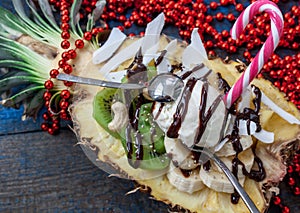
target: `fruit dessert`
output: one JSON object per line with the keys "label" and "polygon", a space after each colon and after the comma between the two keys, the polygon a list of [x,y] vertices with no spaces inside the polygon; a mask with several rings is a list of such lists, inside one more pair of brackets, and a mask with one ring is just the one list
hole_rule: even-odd
{"label": "fruit dessert", "polygon": [[[196,149],[208,148],[223,160],[244,187],[260,211],[265,211],[278,182],[284,177],[286,169],[285,162],[294,151],[299,149],[299,112],[294,105],[285,100],[284,96],[265,79],[255,79],[236,103],[227,109],[223,98],[245,69],[243,64],[233,61],[224,61],[218,58],[208,59],[196,29],[193,31],[190,45],[160,34],[163,19],[162,15],[148,25],[144,38],[126,38],[117,50],[108,51],[104,46],[94,53],[93,62],[100,64],[99,72],[84,71],[79,73],[80,76],[95,78],[100,75],[111,81],[131,83],[147,82],[156,75],[166,72],[171,72],[184,80],[184,86],[178,99],[172,102],[155,102],[149,99],[146,90],[126,90],[77,85],[78,94],[71,109],[73,121],[81,143],[97,148],[99,160],[111,164],[117,171],[115,175],[122,175],[151,189],[151,195],[156,199],[173,205],[177,205],[192,212],[249,212],[222,171],[211,160],[203,159]],[[103,61],[98,61],[103,52],[112,54],[110,59]],[[204,161],[201,165],[198,160]]]}
{"label": "fruit dessert", "polygon": [[[127,37],[117,28],[112,29],[107,39],[104,31],[81,33],[77,26],[78,1],[74,1],[70,11],[70,16],[62,15],[61,23],[62,33],[56,24],[48,1],[42,1],[45,6],[40,8],[47,19],[47,24],[39,15],[33,5],[29,5],[37,23],[28,18],[20,1],[13,0],[18,17],[1,8],[1,45],[1,66],[22,70],[17,72],[13,70],[1,76],[3,99],[0,104],[9,107],[18,107],[22,102],[25,106],[24,117],[35,117],[44,104],[49,112],[42,115],[49,123],[42,123],[42,128],[53,135],[59,128],[59,119],[69,119],[67,109],[70,114],[79,143],[97,153],[97,160],[104,163],[101,168],[106,170],[105,165],[111,165],[114,169],[108,170],[111,174],[134,180],[140,185],[149,189],[151,195],[156,199],[192,212],[248,212],[247,208],[224,174],[214,162],[199,154],[199,150],[205,148],[216,154],[232,171],[260,211],[264,212],[268,207],[273,194],[278,192],[278,184],[286,174],[286,165],[290,158],[299,148],[300,126],[300,114],[297,108],[290,102],[269,81],[262,79],[253,79],[259,69],[238,89],[236,81],[247,79],[247,68],[242,62],[208,57],[197,30],[193,30],[189,43],[184,42],[161,34],[164,23],[164,15],[160,14],[155,20],[148,24],[143,37]],[[81,76],[118,82],[146,84],[157,75],[170,72],[182,79],[184,84],[177,99],[165,101],[152,101],[147,90],[125,90],[82,85],[59,81],[55,78],[59,72]],[[91,30],[91,26],[103,8],[102,0],[88,21],[87,30]],[[6,90],[19,85],[28,85],[14,94],[7,94]],[[267,53],[262,51],[258,67],[263,65]],[[279,35],[272,34],[277,43]],[[158,85],[156,93],[160,93],[162,88]],[[98,49],[100,42],[104,44]],[[64,39],[61,43],[60,36]],[[50,79],[48,72],[50,67]],[[32,58],[36,59],[33,64]]]}

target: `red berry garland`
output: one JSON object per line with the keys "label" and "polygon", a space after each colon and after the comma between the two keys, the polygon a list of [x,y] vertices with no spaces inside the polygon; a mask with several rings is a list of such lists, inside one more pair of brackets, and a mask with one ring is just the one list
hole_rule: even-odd
{"label": "red berry garland", "polygon": [[[174,26],[178,29],[178,34],[184,39],[189,39],[192,29],[197,27],[209,55],[213,56],[217,56],[216,49],[229,54],[237,54],[233,56],[237,58],[243,56],[244,60],[249,63],[270,32],[270,22],[267,14],[263,14],[257,15],[253,23],[248,24],[244,33],[235,41],[227,33],[222,31],[218,32],[218,22],[228,21],[233,23],[238,15],[244,10],[246,6],[233,0],[208,1],[198,0],[179,0],[175,1],[159,0],[156,1],[152,0],[136,1],[130,0],[108,0],[107,5],[101,18],[106,22],[115,21],[119,21],[125,29],[134,24],[140,26],[144,26],[158,14],[164,12],[167,24]],[[292,5],[290,9],[284,13],[284,19],[285,23],[284,30],[284,36],[281,38],[278,49],[283,48],[287,50],[293,51],[288,59],[274,54],[275,62],[266,64],[258,77],[264,77],[271,80],[280,90],[286,94],[288,99],[296,105],[300,110],[300,72],[296,72],[300,67],[300,58],[299,51],[300,27],[299,23],[300,15],[300,6]],[[230,7],[230,13],[226,14],[219,12],[224,7]],[[287,1],[281,2],[281,4],[290,3]],[[280,1],[273,0],[276,4]],[[232,11],[232,6],[236,11]],[[128,14],[131,9],[132,11]]]}

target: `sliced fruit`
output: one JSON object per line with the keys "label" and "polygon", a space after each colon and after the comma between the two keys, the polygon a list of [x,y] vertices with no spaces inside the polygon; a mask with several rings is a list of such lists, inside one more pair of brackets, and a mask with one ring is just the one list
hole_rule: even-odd
{"label": "sliced fruit", "polygon": [[191,151],[178,139],[168,138],[170,137],[165,136],[164,143],[166,150],[167,153],[170,157],[175,165],[182,169],[189,170],[191,170],[195,168],[200,165],[193,159],[193,157]]}
{"label": "sliced fruit", "polygon": [[93,116],[94,118],[100,126],[106,130],[106,131],[117,139],[121,139],[121,137],[119,133],[112,131],[108,128],[109,123],[113,120],[113,114],[112,116],[111,106],[115,99],[117,93],[117,89],[114,89],[106,88],[97,93],[97,94],[94,99]]}
{"label": "sliced fruit", "polygon": [[[212,162],[212,164],[211,168],[207,171],[206,170],[202,168],[200,171],[200,177],[204,184],[208,187],[218,192],[233,193],[234,189],[232,185],[226,176],[219,167]],[[247,171],[249,172],[253,165],[254,157],[254,156],[251,149],[247,149],[238,155],[239,160],[244,164]],[[242,186],[244,185],[245,178],[246,178],[242,170],[242,166],[239,165],[238,171],[237,178]],[[229,158],[220,158],[226,165],[231,171],[232,169],[232,161],[233,157]]]}
{"label": "sliced fruit", "polygon": [[[226,156],[231,156],[236,154],[235,150],[233,149],[232,142],[229,140],[228,140],[221,149],[216,152],[216,155],[222,157],[220,156],[228,157]],[[242,146],[243,150],[245,150],[249,148],[253,144],[252,137],[248,135],[246,136],[241,136],[240,138],[240,142]]]}
{"label": "sliced fruit", "polygon": [[198,191],[205,187],[202,181],[199,176],[199,167],[198,169],[190,170],[187,171],[179,168],[180,167],[175,167],[171,162],[167,175],[169,182],[179,190],[185,192],[190,193],[190,194],[196,191]]}

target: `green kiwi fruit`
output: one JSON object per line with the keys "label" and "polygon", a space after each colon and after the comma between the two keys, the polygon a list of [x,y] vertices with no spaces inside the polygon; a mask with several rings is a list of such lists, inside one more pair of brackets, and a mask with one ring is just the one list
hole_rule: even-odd
{"label": "green kiwi fruit", "polygon": [[108,127],[108,125],[113,119],[112,111],[111,110],[111,106],[114,100],[116,99],[118,91],[117,89],[110,88],[106,88],[98,92],[94,98],[93,107],[93,117],[102,128],[110,134],[117,139],[121,139],[121,137],[119,133],[111,131]]}
{"label": "green kiwi fruit", "polygon": [[[139,116],[139,121],[138,130],[143,136],[143,159],[138,163],[138,167],[142,169],[151,170],[157,170],[166,168],[168,166],[170,161],[165,152],[164,143],[164,134],[160,128],[154,123],[151,113],[151,109],[152,103],[148,103],[142,105]],[[117,139],[121,140],[123,146],[127,154],[126,142],[125,137],[125,129],[118,133],[109,130],[108,125],[113,119],[113,114],[111,110],[111,106],[114,101],[118,99],[120,90],[115,89],[105,88],[97,93],[94,99],[93,108],[93,116],[99,125],[103,128],[110,134]],[[133,154],[131,159],[129,159],[129,162],[132,166],[136,161],[136,148],[137,147],[133,146]],[[131,136],[134,142],[134,132],[132,132]],[[150,132],[151,129],[154,130],[154,134]]]}

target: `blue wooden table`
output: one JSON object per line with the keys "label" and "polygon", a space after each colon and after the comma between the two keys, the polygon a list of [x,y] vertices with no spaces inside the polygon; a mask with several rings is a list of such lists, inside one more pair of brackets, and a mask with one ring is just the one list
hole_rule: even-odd
{"label": "blue wooden table", "polygon": [[[63,128],[58,136],[51,136],[40,130],[41,121],[40,117],[34,122],[33,120],[21,121],[22,109],[17,110],[0,107],[0,212],[114,212],[131,213],[135,212],[139,213],[146,212],[168,212],[168,206],[149,198],[149,194],[138,192],[128,195],[124,195],[129,191],[135,188],[134,183],[127,180],[110,177],[91,162],[82,151],[80,146],[75,145],[77,141],[71,130],[67,127]],[[0,5],[12,10],[12,5],[10,0],[1,0]],[[288,200],[294,207],[295,212],[299,210],[299,204],[294,204],[296,197]],[[276,208],[271,208],[271,212],[276,212]],[[287,190],[286,196],[291,196]]]}

